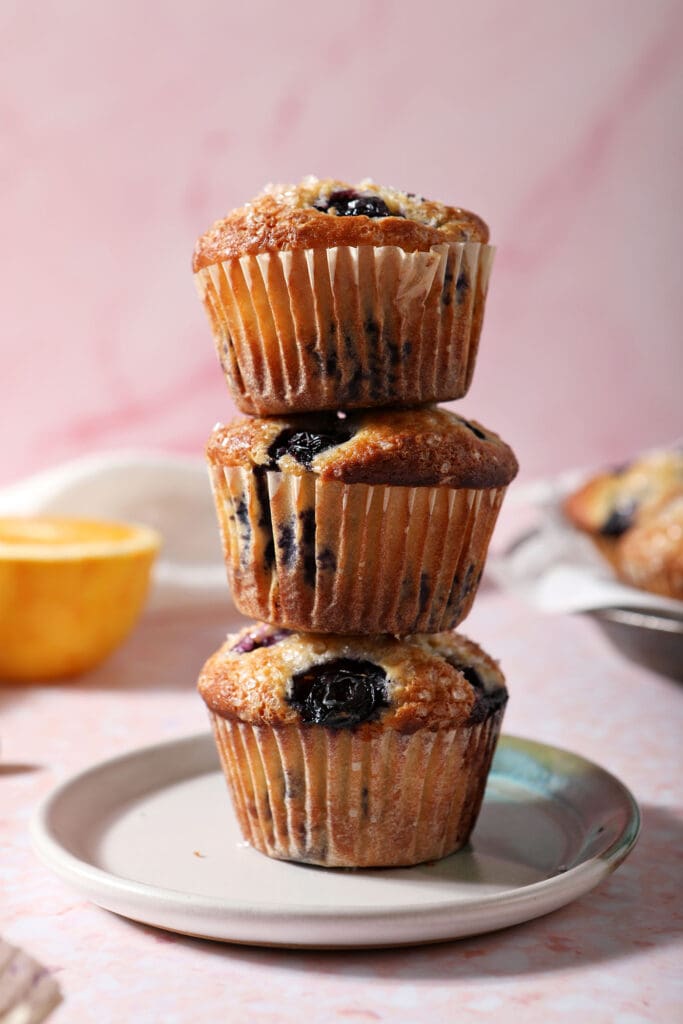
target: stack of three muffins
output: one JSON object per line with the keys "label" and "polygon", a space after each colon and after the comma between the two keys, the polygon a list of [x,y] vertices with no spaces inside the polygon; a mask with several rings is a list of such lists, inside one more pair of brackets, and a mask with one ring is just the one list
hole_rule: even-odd
{"label": "stack of three muffins", "polygon": [[465,844],[476,821],[508,694],[498,665],[476,645],[451,631],[467,614],[474,598],[503,494],[518,468],[512,451],[493,433],[431,403],[464,396],[472,377],[492,256],[486,226],[473,214],[379,186],[307,179],[297,187],[274,188],[214,226],[196,245],[194,271],[229,385],[242,412],[259,415],[216,428],[208,445],[208,460],[230,583],[238,609],[260,621],[228,641],[206,664],[199,679],[241,829],[249,843],[269,856],[344,867],[406,865],[443,857]]}

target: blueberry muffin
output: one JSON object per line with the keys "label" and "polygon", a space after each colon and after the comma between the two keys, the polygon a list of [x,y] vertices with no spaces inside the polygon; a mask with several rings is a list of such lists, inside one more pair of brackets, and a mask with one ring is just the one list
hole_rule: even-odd
{"label": "blueberry muffin", "polygon": [[495,434],[444,409],[429,408],[239,420],[213,431],[207,453],[229,578],[236,604],[245,615],[304,631],[347,634],[437,632],[455,625],[466,616],[476,593],[491,536],[506,487],[518,471],[514,453]]}
{"label": "blueberry muffin", "polygon": [[357,185],[309,177],[296,186],[270,186],[260,196],[217,223],[197,241],[193,262],[197,286],[211,323],[219,358],[239,409],[257,415],[430,402],[459,398],[468,391],[474,368],[493,253],[486,225],[475,214],[367,181]]}
{"label": "blueberry muffin", "polygon": [[683,487],[666,494],[658,504],[642,517],[638,525],[625,532],[618,544],[617,573],[623,581],[638,588],[683,601]]}
{"label": "blueberry muffin", "polygon": [[670,450],[651,453],[626,466],[594,477],[566,498],[563,509],[573,525],[589,535],[623,581],[638,588],[666,596],[683,599],[683,450]]}
{"label": "blueberry muffin", "polygon": [[248,843],[269,856],[329,866],[366,867],[409,865],[446,856],[466,843],[476,822],[507,699],[504,679],[496,663],[472,642],[452,632],[404,639],[302,635],[259,623],[232,637],[204,666],[197,685],[209,711],[220,757],[241,829]]}

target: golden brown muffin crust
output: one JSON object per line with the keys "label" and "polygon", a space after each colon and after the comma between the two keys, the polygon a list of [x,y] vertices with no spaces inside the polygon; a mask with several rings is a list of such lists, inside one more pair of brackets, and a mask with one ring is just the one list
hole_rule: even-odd
{"label": "golden brown muffin crust", "polygon": [[683,492],[683,452],[675,450],[663,450],[648,453],[622,469],[601,473],[593,477],[566,498],[563,506],[565,514],[576,527],[588,533],[601,533],[614,511],[631,509],[634,521],[638,521],[664,498],[674,491]]}
{"label": "golden brown muffin crust", "polygon": [[274,633],[275,628],[256,624],[227,639],[226,643],[204,665],[198,681],[198,689],[207,706],[222,717],[272,726],[300,723],[299,713],[287,700],[292,677],[317,665],[340,658],[371,661],[385,670],[389,705],[381,714],[381,721],[367,722],[355,728],[365,733],[388,729],[408,733],[420,728],[440,729],[462,724],[468,721],[478,697],[477,692],[463,673],[450,662],[472,666],[479,676],[487,694],[505,689],[505,681],[498,664],[473,642],[454,632],[411,637],[400,641],[390,637],[343,637],[293,633],[273,645],[238,654],[231,649],[248,635]]}
{"label": "golden brown muffin crust", "polygon": [[[470,241],[486,243],[489,237],[488,227],[477,215],[463,209],[424,199],[418,196],[365,181],[356,186],[340,181],[310,177],[295,185],[269,185],[260,196],[215,223],[197,242],[193,259],[193,271],[230,259],[266,252],[346,246],[397,246],[408,252],[426,251],[437,244]],[[378,195],[390,210],[391,216],[371,218],[364,215],[340,216],[313,208],[314,201],[327,200],[335,191],[353,190],[365,195]]]}
{"label": "golden brown muffin crust", "polygon": [[683,600],[683,486],[664,494],[660,501],[641,514],[638,522],[618,539],[612,560],[618,574],[623,581],[633,586],[658,594]]}
{"label": "golden brown muffin crust", "polygon": [[469,421],[447,410],[433,407],[348,413],[343,419],[314,415],[264,419],[250,418],[239,419],[227,426],[217,425],[208,441],[207,456],[211,465],[277,469],[297,475],[310,471],[287,453],[274,463],[268,450],[283,431],[324,431],[329,428],[354,432],[351,438],[321,452],[312,459],[309,469],[324,480],[381,485],[430,486],[482,489],[507,485],[516,475],[518,466],[514,453],[498,436],[474,421]]}
{"label": "golden brown muffin crust", "polygon": [[565,514],[574,526],[588,534],[621,579],[629,585],[665,596],[683,599],[683,452],[675,449],[648,453],[622,469],[599,474],[588,481],[566,498],[563,506]]}

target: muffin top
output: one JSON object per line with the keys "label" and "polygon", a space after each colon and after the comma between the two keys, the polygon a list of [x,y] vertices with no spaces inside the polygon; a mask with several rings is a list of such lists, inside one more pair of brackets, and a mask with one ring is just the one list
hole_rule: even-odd
{"label": "muffin top", "polygon": [[618,469],[596,475],[565,499],[564,512],[574,525],[585,532],[598,535],[604,538],[619,538],[638,523],[648,518],[664,501],[683,493],[683,451],[674,449],[654,451]]}
{"label": "muffin top", "polygon": [[208,461],[215,466],[234,466],[283,472],[300,475],[311,471],[324,480],[378,485],[429,486],[482,489],[507,485],[516,475],[518,467],[514,453],[496,434],[445,409],[428,406],[399,410],[354,411],[347,413],[320,413],[282,418],[244,418],[214,429],[207,448]]}
{"label": "muffin top", "polygon": [[486,243],[489,237],[488,227],[478,216],[465,210],[425,199],[415,194],[378,185],[369,180],[354,185],[331,179],[319,179],[310,176],[297,185],[268,185],[262,194],[215,223],[197,242],[193,258],[194,272],[217,263],[247,255],[278,251],[364,245],[395,245],[407,251],[427,251],[436,244],[472,241]]}
{"label": "muffin top", "polygon": [[616,563],[617,573],[625,582],[642,589],[678,599],[683,601],[683,486],[676,491],[670,491],[634,526],[623,534],[619,541]]}
{"label": "muffin top", "polygon": [[258,623],[233,636],[206,662],[198,682],[199,691],[209,708],[222,717],[271,726],[294,724],[318,725],[331,729],[362,729],[364,733],[388,729],[408,734],[424,727],[434,730],[483,721],[507,702],[504,678],[496,662],[467,638],[453,632],[414,636],[400,641],[390,637],[347,637],[301,634]]}

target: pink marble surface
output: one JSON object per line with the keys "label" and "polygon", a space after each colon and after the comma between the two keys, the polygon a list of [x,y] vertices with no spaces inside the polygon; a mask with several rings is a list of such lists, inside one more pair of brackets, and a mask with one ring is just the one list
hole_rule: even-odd
{"label": "pink marble surface", "polygon": [[497,592],[484,588],[466,629],[502,660],[512,693],[505,730],[570,748],[598,762],[622,778],[640,800],[644,831],[632,856],[596,891],[550,916],[507,931],[441,945],[395,951],[293,952],[220,945],[168,934],[128,922],[83,901],[36,860],[29,847],[26,824],[37,801],[68,774],[134,747],[203,730],[206,713],[192,689],[198,666],[224,634],[227,613],[218,609],[149,616],[131,640],[107,665],[80,682],[50,687],[0,687],[3,762],[0,766],[2,857],[2,930],[9,941],[21,945],[56,972],[67,1001],[54,1017],[55,1024],[114,1024],[126,1019],[141,1024],[190,1024],[205,1020],[256,1020],[278,1024],[325,1024],[330,1021],[475,1022],[489,1018],[533,1024],[580,1019],[596,1024],[666,1024],[680,1020],[680,987],[676,984],[683,934],[680,851],[683,841],[680,789],[683,715],[680,686],[621,660],[587,620],[565,617],[543,619]]}
{"label": "pink marble surface", "polygon": [[[674,0],[556,4],[538,0],[435,5],[429,10],[377,0],[328,10],[307,0],[284,5],[121,1],[108,7],[76,0],[66,5],[0,5],[0,123],[2,130],[0,209],[7,256],[0,280],[4,385],[0,413],[0,483],[82,452],[135,447],[198,453],[213,422],[232,411],[188,270],[193,240],[213,219],[270,180],[295,180],[309,171],[354,179],[366,175],[475,208],[488,219],[498,248],[476,381],[462,408],[502,432],[520,452],[525,476],[623,456],[681,433],[682,292],[679,281],[683,8]],[[504,662],[513,694],[506,730],[573,748],[615,772],[632,788],[644,808],[644,834],[630,860],[595,893],[543,920],[492,936],[401,952],[292,953],[212,945],[132,924],[81,901],[34,859],[25,828],[38,799],[72,771],[130,748],[203,729],[204,712],[192,689],[197,668],[225,631],[221,613],[151,617],[109,664],[83,682],[55,687],[0,687],[1,811],[0,933],[55,969],[67,996],[54,1024],[258,1019],[271,1022],[480,1020],[666,1022],[680,1020],[674,982],[680,933],[680,851],[681,688],[621,660],[584,619],[545,619],[491,591],[482,594],[466,628]]]}
{"label": "pink marble surface", "polygon": [[278,5],[162,2],[100,3],[0,5],[1,219],[6,256],[0,283],[3,366],[2,434],[13,438],[0,459],[0,483],[84,451],[135,445],[198,453],[213,422],[231,411],[188,269],[194,239],[216,218],[271,180],[297,180],[305,173],[385,181],[474,208],[490,222],[498,252],[477,376],[463,408],[501,431],[523,455],[523,473],[530,477],[572,465],[617,458],[680,434],[681,318],[683,295],[679,282],[683,156],[681,137],[683,9],[677,0],[587,0],[561,5],[539,0],[437,3],[427,8],[376,0],[329,9],[307,0]]}

